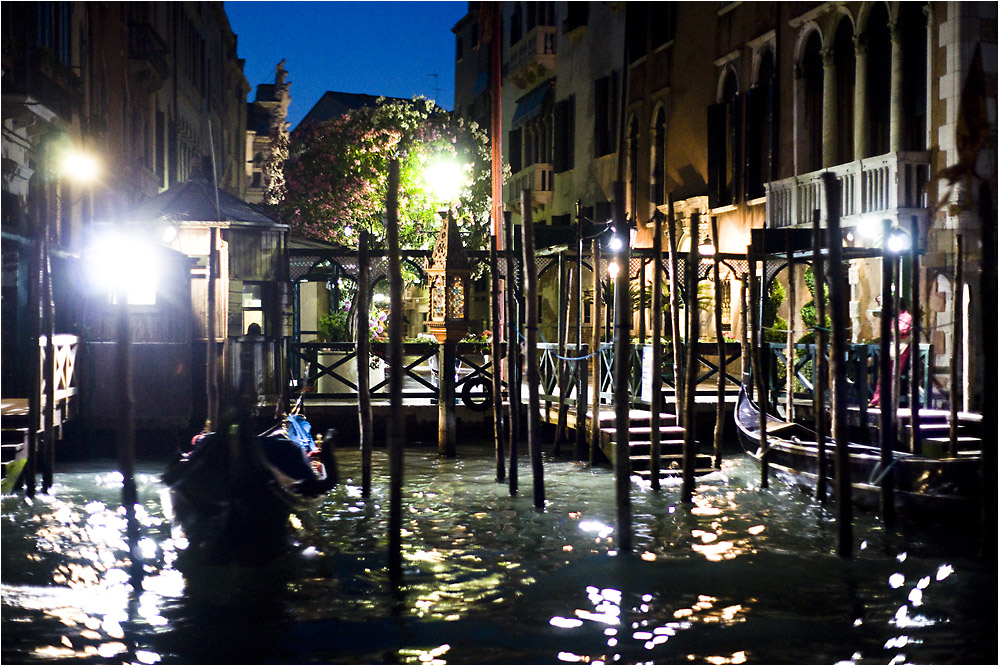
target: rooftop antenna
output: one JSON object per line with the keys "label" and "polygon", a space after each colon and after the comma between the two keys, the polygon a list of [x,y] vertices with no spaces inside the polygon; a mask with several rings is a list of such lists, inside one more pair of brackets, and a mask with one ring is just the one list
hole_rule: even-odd
{"label": "rooftop antenna", "polygon": [[436,104],[441,93],[442,89],[439,84],[439,73],[431,73],[426,76],[434,77],[434,86],[432,89],[435,94],[434,100]]}

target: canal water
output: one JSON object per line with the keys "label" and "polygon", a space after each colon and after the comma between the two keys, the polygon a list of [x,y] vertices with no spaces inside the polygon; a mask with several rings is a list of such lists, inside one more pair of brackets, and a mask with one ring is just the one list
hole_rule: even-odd
{"label": "canal water", "polygon": [[142,568],[131,568],[118,477],[110,460],[60,470],[51,496],[2,498],[2,663],[178,663],[633,664],[637,663],[712,664],[997,664],[997,563],[977,558],[975,530],[953,522],[886,532],[871,513],[857,517],[853,558],[836,557],[836,516],[780,482],[761,490],[757,466],[741,455],[727,456],[721,470],[698,480],[693,506],[678,504],[679,486],[670,483],[659,493],[633,485],[635,551],[628,556],[614,551],[614,479],[610,470],[563,460],[545,462],[545,511],[532,507],[531,473],[525,460],[517,498],[495,481],[495,464],[489,448],[464,445],[457,460],[440,459],[433,448],[408,447],[405,455],[404,584],[396,590],[385,575],[388,480],[386,452],[376,451],[373,495],[361,499],[359,454],[338,450],[342,484],[301,522],[296,550],[267,568],[212,569],[185,562],[183,535],[171,524],[158,464],[139,465],[140,534],[134,543]]}

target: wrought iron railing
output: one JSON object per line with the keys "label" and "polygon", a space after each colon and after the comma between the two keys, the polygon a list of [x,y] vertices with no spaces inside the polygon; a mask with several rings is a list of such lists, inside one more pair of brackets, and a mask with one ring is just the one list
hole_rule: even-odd
{"label": "wrought iron railing", "polygon": [[[848,392],[846,403],[858,407],[865,413],[878,384],[878,375],[880,347],[878,343],[846,344],[846,369]],[[795,344],[794,379],[793,391],[796,398],[811,399],[817,382],[818,366],[816,344]],[[763,371],[768,379],[769,394],[772,404],[780,404],[781,400],[787,397],[787,346],[783,343],[768,343],[770,353],[767,358],[767,368]],[[932,385],[932,372],[933,346],[929,344],[919,344],[919,360],[921,383],[919,397],[920,407],[929,407]],[[908,405],[910,395],[908,390],[901,390],[901,405]],[[901,375],[901,386],[905,389],[909,383],[908,372]],[[826,357],[829,364],[829,353]]]}
{"label": "wrought iron railing", "polygon": [[[558,344],[539,344],[539,368],[540,398],[548,402],[560,401],[560,394],[567,405],[575,405],[577,384],[574,380],[583,363],[593,363],[598,376],[600,399],[603,404],[613,404],[613,387],[614,345],[603,344],[597,354],[591,357],[585,353],[576,356],[574,343],[567,345],[566,376],[571,379],[563,381],[564,391],[560,391],[558,353]],[[725,363],[719,364],[717,343],[699,341],[695,349],[699,373],[696,378],[697,385],[710,384],[713,389],[717,386],[717,378],[721,368],[724,374],[726,389],[731,390],[739,389],[740,379],[730,368],[741,360],[742,348],[739,343],[725,342]],[[629,385],[632,405],[636,407],[649,407],[650,401],[643,391],[643,358],[651,354],[651,345],[631,344],[630,349]],[[672,395],[676,385],[673,370],[672,346],[668,343],[663,346],[662,366],[658,375],[661,385],[667,395]],[[686,349],[684,343],[680,346],[683,359]],[[574,358],[580,356],[587,356],[583,361]]]}

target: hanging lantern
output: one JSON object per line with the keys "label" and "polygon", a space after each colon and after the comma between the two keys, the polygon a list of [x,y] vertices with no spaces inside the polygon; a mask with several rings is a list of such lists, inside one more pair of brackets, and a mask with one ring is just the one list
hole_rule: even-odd
{"label": "hanging lantern", "polygon": [[431,264],[426,271],[429,277],[430,299],[430,308],[426,327],[439,343],[454,343],[462,339],[468,332],[469,327],[468,320],[467,297],[470,285],[471,267],[459,233],[457,224],[449,212],[446,224],[442,228],[436,241],[431,258]]}

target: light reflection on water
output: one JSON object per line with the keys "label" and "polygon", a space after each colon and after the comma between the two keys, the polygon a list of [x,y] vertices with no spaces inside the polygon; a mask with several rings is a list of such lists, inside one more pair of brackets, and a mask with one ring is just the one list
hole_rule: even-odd
{"label": "light reflection on water", "polygon": [[146,465],[139,476],[138,539],[129,545],[126,514],[117,504],[121,480],[110,463],[57,474],[54,494],[28,503],[16,496],[2,499],[3,662],[273,662],[532,663],[672,663],[995,662],[996,572],[964,556],[953,541],[887,533],[869,514],[858,517],[854,530],[860,547],[851,562],[835,557],[836,517],[782,484],[759,490],[757,469],[742,456],[727,457],[722,470],[699,480],[693,506],[678,505],[678,484],[667,484],[659,495],[638,485],[632,489],[635,555],[615,552],[614,482],[610,471],[567,461],[546,462],[546,510],[532,508],[530,471],[524,466],[518,498],[494,481],[495,464],[489,451],[478,448],[456,460],[440,460],[432,450],[412,449],[405,454],[404,585],[395,592],[385,577],[388,496],[385,452],[376,452],[373,497],[362,499],[358,453],[338,451],[343,484],[300,520],[300,549],[264,569],[207,568],[184,562],[185,539],[167,519],[156,466]]}

